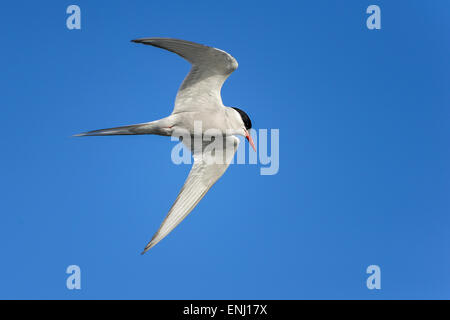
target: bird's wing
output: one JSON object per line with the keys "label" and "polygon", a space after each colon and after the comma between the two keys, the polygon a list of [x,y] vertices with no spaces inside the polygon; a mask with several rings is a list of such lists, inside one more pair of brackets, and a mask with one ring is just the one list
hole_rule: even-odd
{"label": "bird's wing", "polygon": [[161,48],[175,53],[187,60],[192,66],[190,71],[184,80],[178,91],[173,112],[174,114],[189,111],[202,111],[213,110],[223,106],[220,92],[223,84],[230,74],[237,69],[238,64],[234,57],[224,51],[211,47],[183,40],[167,38],[144,38],[131,41]]}
{"label": "bird's wing", "polygon": [[234,136],[229,136],[225,138],[221,148],[206,150],[194,154],[194,164],[179,194],[166,217],[159,228],[145,248],[142,254],[149,250],[165,237],[189,214],[208,191],[223,174],[225,172],[234,156],[239,144],[239,139]]}

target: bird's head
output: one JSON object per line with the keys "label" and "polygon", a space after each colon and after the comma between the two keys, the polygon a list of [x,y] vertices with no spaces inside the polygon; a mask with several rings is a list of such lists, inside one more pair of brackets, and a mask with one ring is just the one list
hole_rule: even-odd
{"label": "bird's head", "polygon": [[238,113],[240,121],[240,125],[241,127],[239,130],[239,134],[245,136],[256,153],[256,148],[254,144],[253,140],[249,132],[249,131],[252,127],[252,124],[250,119],[248,115],[242,110],[238,108],[234,107],[231,107]]}

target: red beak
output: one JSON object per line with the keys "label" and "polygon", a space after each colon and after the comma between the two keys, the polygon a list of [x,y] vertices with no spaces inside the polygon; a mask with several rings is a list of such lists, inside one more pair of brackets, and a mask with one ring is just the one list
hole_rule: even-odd
{"label": "red beak", "polygon": [[254,150],[256,153],[256,148],[254,144],[253,140],[251,136],[248,132],[247,130],[246,133],[246,139],[247,139]]}

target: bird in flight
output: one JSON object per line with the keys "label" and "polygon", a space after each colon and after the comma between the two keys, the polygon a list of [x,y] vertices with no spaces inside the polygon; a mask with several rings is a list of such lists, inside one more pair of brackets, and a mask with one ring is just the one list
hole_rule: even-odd
{"label": "bird in flight", "polygon": [[[224,106],[221,97],[221,87],[230,74],[237,69],[238,64],[234,57],[222,50],[207,46],[183,40],[168,38],[140,38],[132,42],[158,47],[175,53],[188,61],[191,65],[190,71],[182,83],[177,93],[174,108],[171,115],[162,119],[145,123],[91,131],[75,135],[80,136],[138,135],[149,134],[167,136],[176,136],[177,132],[188,133],[182,136],[182,142],[191,150],[194,161],[190,172],[181,190],[160,227],[146,246],[142,254],[148,251],[172,231],[194,208],[226,170],[233,158],[239,144],[239,140],[235,135],[244,135],[256,152],[249,130],[252,126],[251,120],[245,112],[238,108]],[[208,148],[214,142],[219,142],[215,148]],[[200,143],[196,144],[196,140],[200,139]],[[200,122],[201,130],[197,129]]]}

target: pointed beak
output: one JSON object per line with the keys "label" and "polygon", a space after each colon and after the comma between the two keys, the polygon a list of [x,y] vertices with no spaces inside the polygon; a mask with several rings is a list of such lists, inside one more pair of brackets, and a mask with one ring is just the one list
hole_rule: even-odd
{"label": "pointed beak", "polygon": [[256,152],[256,148],[255,146],[252,138],[248,131],[245,131],[246,135],[246,138],[249,142],[255,152]]}

